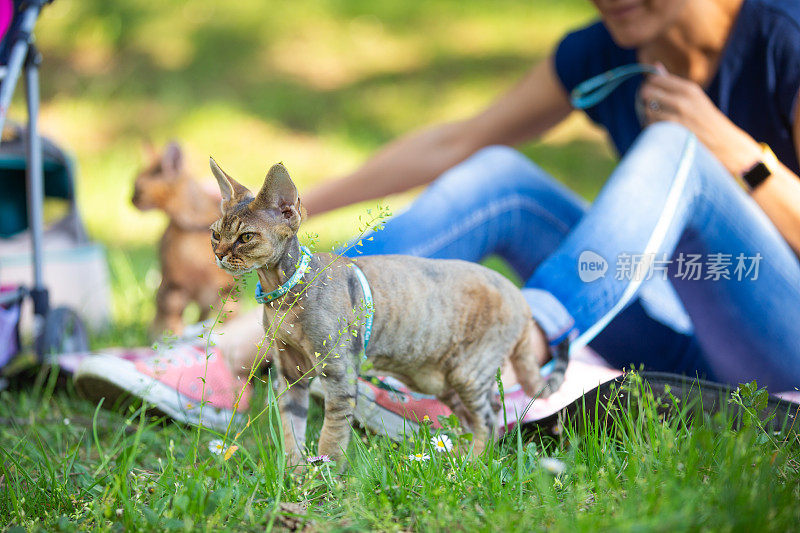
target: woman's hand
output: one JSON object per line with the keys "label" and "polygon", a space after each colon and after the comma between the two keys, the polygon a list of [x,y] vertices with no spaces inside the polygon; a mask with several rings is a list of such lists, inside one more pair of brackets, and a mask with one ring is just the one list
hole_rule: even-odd
{"label": "woman's hand", "polygon": [[760,147],[752,137],[738,127],[718,109],[699,85],[695,82],[670,74],[660,65],[656,65],[663,73],[648,76],[640,90],[640,97],[644,105],[646,118],[649,123],[665,120],[673,121],[681,124],[694,133],[698,138],[723,164],[734,176],[738,176],[760,158]]}

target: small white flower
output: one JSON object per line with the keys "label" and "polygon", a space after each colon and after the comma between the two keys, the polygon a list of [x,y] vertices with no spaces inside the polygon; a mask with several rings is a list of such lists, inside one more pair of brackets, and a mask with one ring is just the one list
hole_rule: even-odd
{"label": "small white flower", "polygon": [[412,461],[417,461],[421,462],[426,461],[430,459],[430,455],[423,453],[417,453],[415,454],[410,454],[408,455],[408,459]]}
{"label": "small white flower", "polygon": [[209,451],[214,454],[219,455],[225,452],[226,448],[223,441],[219,439],[214,439],[209,442],[208,447]]}
{"label": "small white flower", "polygon": [[540,466],[546,471],[555,476],[563,474],[566,470],[566,464],[560,460],[554,458],[546,457],[542,457],[539,461]]}
{"label": "small white flower", "polygon": [[448,436],[443,434],[444,435],[438,435],[431,438],[431,444],[437,452],[448,452],[452,449],[453,445],[451,440]]}
{"label": "small white flower", "polygon": [[63,420],[63,424],[66,426],[70,425],[71,421],[69,418],[64,418]]}

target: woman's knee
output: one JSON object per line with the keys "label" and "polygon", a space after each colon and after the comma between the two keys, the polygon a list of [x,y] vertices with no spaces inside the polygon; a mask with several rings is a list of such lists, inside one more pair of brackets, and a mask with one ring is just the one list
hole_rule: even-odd
{"label": "woman's knee", "polygon": [[504,145],[491,145],[480,149],[466,160],[474,163],[497,168],[535,167],[535,165],[524,155],[514,148]]}
{"label": "woman's knee", "polygon": [[622,163],[626,160],[633,160],[638,161],[646,168],[650,168],[651,172],[656,170],[655,165],[674,166],[667,163],[677,164],[681,159],[692,158],[696,150],[697,140],[692,132],[678,123],[667,121],[662,121],[646,126],[624,157]]}
{"label": "woman's knee", "polygon": [[645,128],[625,158],[633,161],[639,170],[636,174],[638,178],[652,184],[653,180],[662,178],[671,183],[684,173],[690,173],[689,181],[692,186],[701,189],[707,188],[713,183],[713,187],[731,185],[730,174],[712,152],[688,129],[682,125],[674,122],[662,121],[650,125]]}
{"label": "woman's knee", "polygon": [[463,161],[442,174],[431,186],[437,189],[450,190],[461,195],[471,193],[485,197],[494,194],[513,194],[532,187],[537,183],[556,183],[553,178],[525,156],[513,148],[503,145],[492,145],[479,150]]}
{"label": "woman's knee", "polygon": [[642,131],[636,144],[645,143],[643,144],[658,143],[679,143],[677,144],[685,143],[689,137],[693,137],[693,133],[687,128],[681,124],[671,121],[659,121],[646,126]]}
{"label": "woman's knee", "polygon": [[669,122],[658,122],[648,126],[641,132],[636,141],[622,158],[601,192],[601,197],[610,194],[630,199],[651,197],[660,198],[669,190],[677,180],[694,169],[697,161],[698,149],[702,147],[690,131],[677,123]]}

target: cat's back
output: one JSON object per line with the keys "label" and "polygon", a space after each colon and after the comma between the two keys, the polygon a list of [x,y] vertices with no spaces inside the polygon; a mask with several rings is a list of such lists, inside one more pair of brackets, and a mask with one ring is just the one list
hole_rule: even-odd
{"label": "cat's back", "polygon": [[497,272],[477,263],[458,259],[435,259],[404,255],[377,255],[357,258],[356,263],[367,274],[382,281],[388,278],[407,278],[411,277],[425,283],[436,283],[447,285],[461,282],[462,280],[478,278],[494,286],[505,288],[509,287],[516,288],[511,281]]}
{"label": "cat's back", "polygon": [[507,343],[519,338],[530,320],[530,310],[521,293],[511,281],[496,272],[477,264],[459,260],[438,260],[406,256],[366,256],[358,259],[357,263],[367,278],[374,298],[375,320],[369,355],[377,355],[376,367],[387,362],[386,356],[396,362],[398,357],[407,362],[414,368],[431,358],[444,357],[458,347],[470,345],[506,352]]}
{"label": "cat's back", "polygon": [[385,296],[393,302],[400,301],[428,306],[433,302],[455,309],[463,307],[474,308],[478,305],[485,307],[518,307],[526,304],[518,288],[508,279],[495,271],[476,263],[455,259],[433,259],[399,255],[358,257],[357,263],[364,273],[374,293]]}

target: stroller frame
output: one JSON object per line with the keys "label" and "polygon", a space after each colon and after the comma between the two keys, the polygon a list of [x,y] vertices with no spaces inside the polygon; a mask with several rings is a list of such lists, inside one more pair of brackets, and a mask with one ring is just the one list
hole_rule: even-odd
{"label": "stroller frame", "polygon": [[85,329],[80,319],[72,310],[62,307],[50,310],[49,294],[43,280],[43,247],[44,225],[43,217],[44,183],[42,144],[38,129],[39,101],[39,67],[42,57],[34,43],[33,30],[42,8],[54,0],[26,0],[22,5],[21,20],[15,34],[7,36],[13,40],[5,73],[0,84],[0,132],[3,131],[7,115],[18,80],[24,69],[27,112],[26,151],[26,171],[28,218],[32,241],[33,286],[29,288],[22,287],[0,294],[0,305],[10,305],[30,296],[33,304],[35,349],[40,358],[52,351],[56,351],[66,343],[68,348],[73,350],[86,349],[87,344]]}

